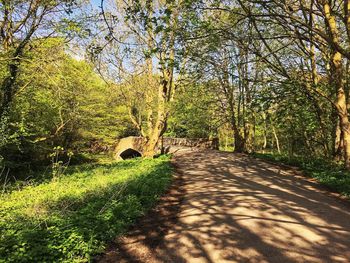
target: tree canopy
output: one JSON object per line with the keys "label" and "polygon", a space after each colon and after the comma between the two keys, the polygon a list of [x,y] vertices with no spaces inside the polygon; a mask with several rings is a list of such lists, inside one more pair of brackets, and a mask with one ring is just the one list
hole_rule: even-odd
{"label": "tree canopy", "polygon": [[0,109],[1,127],[0,150],[3,161],[8,165],[19,160],[44,161],[57,146],[76,153],[90,151],[88,147],[109,150],[118,138],[130,135],[145,137],[145,156],[154,156],[161,136],[204,138],[219,137],[221,148],[238,152],[274,152],[294,156],[311,156],[344,162],[346,167],[350,167],[349,81],[348,77],[350,53],[349,15],[350,5],[347,1],[312,0],[304,1],[257,1],[241,0],[219,1],[187,0],[165,1],[158,0],[98,1],[4,1],[0,2],[0,38],[1,42],[0,57],[1,98]]}

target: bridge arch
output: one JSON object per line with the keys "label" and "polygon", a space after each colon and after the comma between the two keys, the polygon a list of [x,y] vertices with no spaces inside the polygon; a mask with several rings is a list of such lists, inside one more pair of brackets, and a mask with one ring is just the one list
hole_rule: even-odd
{"label": "bridge arch", "polygon": [[[186,148],[217,149],[219,148],[219,143],[217,138],[210,139],[200,138],[195,139],[183,138],[161,138],[157,147],[158,154],[161,150],[165,150],[166,153],[173,153]],[[144,146],[146,142],[145,138],[139,137],[132,137],[128,137],[120,139],[116,142],[116,146],[114,152],[115,159],[119,160],[126,159],[143,156]]]}
{"label": "bridge arch", "polygon": [[124,160],[138,157],[140,157],[143,155],[138,151],[137,150],[130,148],[128,148],[126,149],[119,154],[120,158]]}
{"label": "bridge arch", "polygon": [[120,160],[124,159],[128,159],[136,157],[139,157],[143,155],[143,147],[145,140],[141,137],[134,137],[133,136],[124,138],[118,140],[115,150],[115,159]]}

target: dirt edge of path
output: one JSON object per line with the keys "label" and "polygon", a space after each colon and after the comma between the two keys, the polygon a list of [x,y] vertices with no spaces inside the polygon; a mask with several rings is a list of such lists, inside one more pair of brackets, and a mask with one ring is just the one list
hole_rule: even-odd
{"label": "dirt edge of path", "polygon": [[[153,208],[137,219],[133,225],[131,225],[125,234],[108,243],[106,249],[102,254],[95,256],[92,262],[98,263],[115,262],[143,262],[137,259],[137,255],[130,254],[130,249],[124,246],[126,243],[142,242],[152,249],[157,249],[162,243],[164,237],[172,227],[178,221],[178,217],[185,194],[183,174],[177,165],[174,157],[171,162],[173,169],[173,179],[168,189],[159,199]],[[136,236],[137,240],[133,240]]]}
{"label": "dirt edge of path", "polygon": [[276,161],[268,160],[247,154],[246,156],[249,158],[259,161],[265,162],[265,163],[273,165],[291,174],[288,176],[293,176],[302,178],[305,181],[311,184],[318,190],[324,194],[335,199],[340,203],[350,208],[350,197],[347,197],[343,195],[329,186],[325,185],[320,182],[315,178],[309,175],[299,167],[298,166],[290,165],[282,163]]}

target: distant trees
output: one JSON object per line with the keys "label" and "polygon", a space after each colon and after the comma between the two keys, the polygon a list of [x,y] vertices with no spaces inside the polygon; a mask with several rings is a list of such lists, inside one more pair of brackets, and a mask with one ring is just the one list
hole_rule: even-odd
{"label": "distant trees", "polygon": [[102,7],[103,15],[109,31],[107,39],[111,43],[106,50],[108,58],[104,60],[109,71],[114,68],[113,75],[108,75],[112,81],[120,81],[125,86],[123,94],[129,109],[130,117],[135,126],[146,139],[144,156],[153,156],[159,139],[166,130],[170,109],[170,105],[175,95],[177,77],[181,69],[183,54],[179,39],[182,30],[181,23],[186,7],[186,1],[126,1],[122,3],[116,2],[114,6],[107,5]]}
{"label": "distant trees", "polygon": [[[252,1],[248,0],[210,1],[163,1],[153,0],[101,1],[100,14],[90,14],[94,21],[87,30],[89,44],[87,51],[102,79],[98,77],[88,63],[76,61],[66,54],[64,39],[72,30],[81,31],[76,15],[83,10],[77,9],[81,1],[11,1],[1,0],[0,5],[0,61],[1,92],[0,97],[0,148],[4,149],[20,138],[35,138],[34,141],[47,141],[71,147],[83,137],[103,138],[110,142],[117,136],[138,134],[146,138],[144,156],[154,156],[158,140],[165,134],[177,136],[199,137],[224,136],[224,149],[232,147],[238,152],[271,151],[293,155],[318,156],[344,161],[350,169],[350,126],[348,113],[350,105],[349,71],[350,47],[350,4],[346,1],[313,0],[299,1]],[[94,121],[101,123],[94,130]]]}
{"label": "distant trees", "polygon": [[[191,104],[194,100],[186,95],[186,84],[190,95],[194,87],[200,87],[208,95],[198,102],[198,110],[208,103],[216,111],[205,111],[215,119],[219,116],[221,126],[214,128],[218,134],[233,134],[234,150],[240,152],[250,152],[272,148],[281,153],[312,155],[344,160],[346,167],[350,168],[349,85],[347,74],[349,70],[349,1],[310,0],[306,1],[256,1],[242,0],[218,1],[193,1],[168,2],[156,1],[128,1],[111,5],[103,1],[103,18],[108,30],[106,37],[109,55],[104,64],[105,70],[111,73],[109,79],[120,85],[133,124],[147,140],[146,155],[152,156],[158,140],[166,132],[172,101],[175,100],[174,108],[182,104],[174,98],[176,86],[182,87],[181,97]],[[170,132],[181,132],[175,124],[179,119],[186,129],[191,130],[177,113],[186,111],[185,103],[175,112]],[[198,114],[198,123],[212,125]],[[230,132],[217,132],[223,127],[230,127]],[[185,114],[196,112],[192,109]]]}
{"label": "distant trees", "polygon": [[206,87],[204,84],[200,85],[186,83],[184,86],[178,86],[177,95],[172,105],[168,123],[168,129],[164,136],[191,138],[209,138],[218,137],[220,127],[226,122],[221,117],[221,110],[216,102],[215,94],[215,90],[212,89],[209,83]]}
{"label": "distant trees", "polygon": [[239,0],[238,3],[247,22],[251,24],[252,29],[263,47],[263,51],[257,48],[252,51],[265,59],[271,70],[287,83],[303,87],[305,94],[315,107],[319,118],[319,133],[325,133],[325,123],[323,110],[321,105],[325,99],[339,120],[333,119],[334,125],[340,127],[338,132],[336,126],[333,130],[333,156],[342,151],[346,167],[350,169],[350,130],[348,114],[348,106],[349,94],[346,74],[348,70],[349,48],[349,1],[330,1],[326,0],[320,1],[256,1],[252,2]]}
{"label": "distant trees", "polygon": [[[29,43],[23,54],[27,59],[21,62],[20,73],[17,78],[17,83],[28,83],[18,90],[11,103],[11,107],[7,114],[7,137],[2,133],[2,144],[0,148],[1,166],[12,167],[47,163],[49,156],[56,146],[63,147],[65,154],[68,150],[78,153],[84,150],[89,150],[91,142],[95,141],[105,145],[113,145],[116,137],[135,132],[132,128],[128,117],[126,107],[119,103],[116,95],[94,71],[92,66],[86,62],[75,60],[66,53],[66,46],[62,38],[48,38],[33,40]],[[4,78],[4,73],[0,73],[0,79]]]}
{"label": "distant trees", "polygon": [[45,38],[53,35],[57,29],[63,13],[70,12],[71,8],[75,5],[75,1],[55,0],[46,0],[24,1],[1,0],[0,5],[0,54],[2,63],[3,79],[1,80],[0,107],[0,120],[2,131],[6,130],[8,114],[12,103],[17,92],[29,83],[19,83],[18,79],[21,73],[21,65],[28,59],[25,55],[32,40],[38,38]]}
{"label": "distant trees", "polygon": [[347,1],[249,1],[234,0],[230,1],[197,1],[197,19],[192,21],[191,36],[193,48],[190,53],[192,63],[190,71],[199,73],[198,82],[211,82],[212,87],[216,87],[218,100],[227,113],[221,116],[231,123],[234,136],[235,150],[248,152],[268,147],[269,142],[279,151],[295,154],[310,154],[338,158],[340,154],[345,162],[346,167],[350,168],[349,149],[349,121],[348,117],[349,105],[349,91],[347,74],[349,70],[349,5]]}
{"label": "distant trees", "polygon": [[[44,67],[48,71],[47,64],[52,65],[53,61],[62,59],[57,54],[62,55],[64,47],[60,41],[54,42],[51,38],[59,36],[65,29],[67,25],[72,23],[69,16],[73,9],[78,6],[78,1],[52,0],[19,1],[17,0],[0,0],[0,7],[0,109],[0,149],[2,157],[6,160],[13,160],[26,150],[23,149],[23,138],[27,136],[33,136],[34,130],[46,127],[51,123],[51,118],[48,123],[43,123],[43,126],[37,127],[32,123],[38,124],[36,121],[42,122],[44,118],[40,120],[38,114],[44,112],[44,108],[40,109],[40,98],[32,98],[34,90],[49,86],[42,83]],[[22,94],[29,95],[28,100],[23,100]],[[11,146],[14,150],[17,146],[17,151],[8,151]],[[57,131],[61,130],[62,124],[57,127]],[[31,98],[34,105],[28,103]],[[33,112],[34,107],[37,111]],[[29,116],[25,115],[31,112]],[[47,81],[47,77],[43,79]]]}
{"label": "distant trees", "polygon": [[219,3],[213,3],[210,5],[205,3],[200,3],[197,8],[202,11],[199,14],[194,12],[196,18],[192,22],[192,26],[188,28],[191,41],[185,45],[188,51],[189,62],[186,68],[186,74],[191,75],[196,77],[195,81],[209,90],[208,95],[213,96],[212,101],[215,103],[211,105],[218,108],[215,114],[221,118],[220,126],[226,129],[229,125],[233,135],[234,149],[237,152],[252,152],[255,148],[255,121],[256,116],[254,102],[257,88],[262,82],[262,64],[254,53],[250,51],[250,47],[253,41],[251,31],[247,25],[237,25],[239,22],[239,18],[236,14],[232,14],[225,9],[223,4]]}

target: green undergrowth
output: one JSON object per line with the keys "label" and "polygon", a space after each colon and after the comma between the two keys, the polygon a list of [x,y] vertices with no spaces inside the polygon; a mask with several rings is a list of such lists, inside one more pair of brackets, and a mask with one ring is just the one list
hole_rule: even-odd
{"label": "green undergrowth", "polygon": [[[34,164],[30,167],[24,164],[13,164],[13,163],[8,166],[0,166],[0,178],[1,192],[7,192],[20,189],[26,186],[31,185],[31,186],[41,184],[50,181],[52,178],[53,171],[52,170],[52,163],[40,163]],[[109,154],[96,154],[80,153],[73,156],[69,162],[66,160],[62,160],[64,164],[64,173],[70,173],[70,171],[75,171],[77,166],[79,170],[81,166],[85,169],[92,166],[111,163],[114,161],[113,157]]]}
{"label": "green undergrowth", "polygon": [[276,163],[280,163],[293,166],[299,167],[306,175],[316,179],[317,181],[326,186],[330,189],[341,194],[346,197],[350,199],[350,172],[345,170],[342,165],[322,159],[313,158],[315,159],[308,158],[296,157],[289,157],[285,155],[269,154],[256,153],[252,156],[259,158],[270,161]]}
{"label": "green undergrowth", "polygon": [[168,155],[155,159],[138,159],[120,162],[77,166],[72,168],[63,176],[57,179],[37,185],[27,186],[20,190],[2,194],[0,201],[0,227],[1,231],[0,242],[0,262],[90,262],[93,255],[103,251],[106,242],[123,233],[131,223],[153,205],[170,183],[172,171]]}

